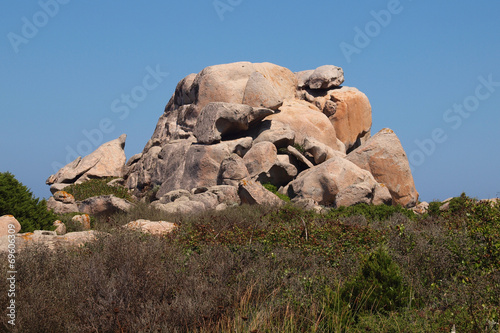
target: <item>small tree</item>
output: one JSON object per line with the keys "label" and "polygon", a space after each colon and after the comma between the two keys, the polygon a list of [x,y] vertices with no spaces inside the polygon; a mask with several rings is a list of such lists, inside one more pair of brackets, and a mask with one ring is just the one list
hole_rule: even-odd
{"label": "small tree", "polygon": [[30,232],[36,230],[50,229],[57,217],[53,212],[47,210],[46,200],[35,198],[30,190],[16,179],[10,172],[0,173],[0,216],[5,215],[13,215],[19,222],[23,232]]}
{"label": "small tree", "polygon": [[357,275],[350,281],[345,284],[343,290],[343,296],[346,301],[357,302],[363,301],[362,307],[366,310],[374,310],[384,312],[393,311],[403,306],[410,296],[410,294],[404,284],[398,265],[393,261],[386,248],[382,246],[367,257]]}

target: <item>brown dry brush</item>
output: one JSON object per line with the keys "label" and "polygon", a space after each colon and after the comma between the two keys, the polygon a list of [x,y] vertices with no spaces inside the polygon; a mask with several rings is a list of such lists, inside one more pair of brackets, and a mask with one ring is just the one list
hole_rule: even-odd
{"label": "brown dry brush", "polygon": [[[350,318],[349,304],[325,305],[328,290],[340,290],[343,284],[357,274],[363,257],[379,244],[385,244],[393,260],[398,264],[405,283],[415,297],[400,314],[390,314],[397,325],[407,322],[405,313],[414,318],[429,318],[429,327],[444,331],[453,324],[462,329],[479,332],[500,307],[500,274],[497,269],[487,272],[473,265],[478,249],[465,231],[462,221],[434,217],[412,220],[401,214],[394,214],[383,222],[357,215],[338,219],[331,219],[293,209],[276,210],[272,208],[244,206],[220,212],[208,212],[195,217],[169,216],[141,207],[127,214],[117,214],[96,222],[96,227],[112,233],[80,249],[51,251],[40,247],[30,247],[17,256],[17,316],[15,332],[148,332],[279,331],[320,332],[333,323],[332,318]],[[141,216],[174,221],[181,225],[177,231],[165,237],[156,237],[122,230],[120,226]],[[383,316],[376,313],[359,313],[350,321],[353,331],[364,331],[355,324],[375,322]],[[0,304],[8,304],[6,284],[0,284]],[[2,315],[0,330],[8,331],[7,317]],[[7,271],[7,260],[0,260],[0,269]]]}

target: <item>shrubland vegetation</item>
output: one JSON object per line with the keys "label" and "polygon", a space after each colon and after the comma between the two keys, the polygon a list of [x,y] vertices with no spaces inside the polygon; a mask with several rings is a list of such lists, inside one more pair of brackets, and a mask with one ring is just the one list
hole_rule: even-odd
{"label": "shrubland vegetation", "polygon": [[[400,207],[362,205],[329,210],[322,214],[303,210],[290,204],[281,207],[249,206],[231,207],[224,211],[210,211],[191,216],[169,215],[140,202],[129,212],[93,219],[94,228],[105,232],[97,241],[82,248],[52,251],[36,246],[19,253],[17,260],[18,315],[16,326],[18,332],[449,332],[454,324],[457,332],[499,332],[500,315],[500,205],[477,201],[464,195],[451,201],[448,211],[439,210],[440,203],[431,203],[429,214],[420,216]],[[161,237],[123,230],[120,226],[139,218],[176,222],[179,227],[171,234]],[[7,304],[6,284],[2,284],[0,304]],[[0,267],[7,272],[7,260],[2,260]],[[1,321],[7,328],[5,316]]]}

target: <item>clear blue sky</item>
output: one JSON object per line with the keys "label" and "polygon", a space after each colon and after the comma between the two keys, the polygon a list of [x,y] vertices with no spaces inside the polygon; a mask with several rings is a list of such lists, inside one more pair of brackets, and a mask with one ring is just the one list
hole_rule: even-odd
{"label": "clear blue sky", "polygon": [[[334,1],[203,0],[199,1],[94,1],[44,0],[4,2],[0,11],[0,104],[1,109],[0,152],[0,171],[10,171],[39,197],[51,196],[44,180],[53,173],[53,163],[67,164],[68,150],[85,151],[85,130],[95,134],[100,125],[104,125],[102,141],[96,134],[94,141],[101,143],[114,139],[123,133],[128,135],[126,146],[127,158],[142,151],[179,80],[210,65],[239,61],[270,62],[298,71],[329,64],[344,67],[345,85],[357,87],[370,98],[373,114],[372,135],[384,127],[394,129],[412,162],[414,179],[422,200],[444,199],[465,192],[480,199],[500,195],[500,136],[497,132],[500,122],[500,1],[432,1],[428,0]],[[120,99],[133,91],[138,102],[127,107]],[[158,70],[163,73],[154,81],[143,82],[148,72]]]}

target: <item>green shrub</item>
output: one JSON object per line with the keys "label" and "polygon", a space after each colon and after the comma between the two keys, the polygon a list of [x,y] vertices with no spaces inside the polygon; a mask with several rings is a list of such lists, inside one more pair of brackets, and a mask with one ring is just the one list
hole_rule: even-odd
{"label": "green shrub", "polygon": [[91,197],[105,195],[114,195],[117,197],[131,201],[132,199],[130,194],[127,189],[121,186],[111,186],[106,184],[114,178],[108,177],[109,178],[96,179],[92,179],[79,184],[74,184],[65,188],[64,190],[69,193],[73,195],[77,201],[81,201]]}
{"label": "green shrub", "polygon": [[429,203],[428,214],[432,216],[436,216],[440,214],[440,209],[439,209],[442,205],[442,203],[438,201],[434,201]]}
{"label": "green shrub", "polygon": [[35,198],[30,190],[15,178],[13,174],[6,172],[0,174],[0,215],[13,215],[19,222],[23,232],[30,232],[36,230],[47,230],[52,229],[53,223],[58,217],[54,214],[47,210],[46,201]]}
{"label": "green shrub", "polygon": [[409,293],[405,287],[398,265],[393,261],[386,248],[381,246],[367,257],[357,275],[343,286],[342,294],[345,302],[357,303],[362,302],[361,306],[366,310],[372,310],[384,312],[394,311],[404,306],[409,297]]}
{"label": "green shrub", "polygon": [[279,193],[277,187],[274,185],[270,183],[264,183],[263,186],[265,188],[269,191],[275,194],[282,200],[286,202],[290,202],[290,198],[287,195]]}
{"label": "green shrub", "polygon": [[369,221],[383,221],[389,219],[393,214],[398,213],[402,214],[410,219],[415,219],[416,215],[411,211],[400,206],[376,205],[370,205],[363,203],[352,206],[335,208],[330,210],[327,216],[330,218],[351,217],[352,216],[361,215],[365,217]]}

